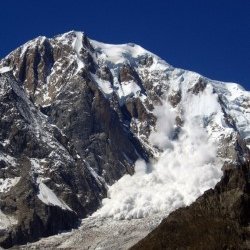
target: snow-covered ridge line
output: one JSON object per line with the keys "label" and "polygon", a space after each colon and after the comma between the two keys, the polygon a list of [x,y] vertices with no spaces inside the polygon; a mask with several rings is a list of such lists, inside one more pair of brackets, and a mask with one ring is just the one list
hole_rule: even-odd
{"label": "snow-covered ridge line", "polygon": [[160,60],[165,64],[169,66],[171,66],[166,62],[164,61],[156,55],[145,49],[139,45],[133,43],[117,44],[108,44],[96,41],[96,40],[89,39],[91,44],[100,56],[99,55],[99,59],[102,59],[114,64],[119,64],[130,63],[133,59],[146,54],[154,57],[159,60]]}
{"label": "snow-covered ridge line", "polygon": [[[78,75],[86,66],[81,51],[85,49],[91,56],[93,60],[99,68],[108,67],[113,77],[113,83],[103,79],[95,73],[91,73],[90,76],[107,98],[111,98],[114,93],[118,96],[121,107],[127,98],[134,97],[139,97],[143,103],[147,96],[147,92],[144,92],[138,82],[132,79],[120,82],[119,75],[120,70],[123,65],[131,65],[136,72],[143,81],[148,78],[153,82],[154,87],[164,86],[169,89],[169,93],[173,92],[177,92],[185,87],[190,89],[201,79],[212,85],[214,90],[228,107],[228,111],[235,119],[237,127],[244,138],[249,138],[249,111],[249,107],[246,108],[246,112],[242,113],[242,105],[246,106],[250,105],[249,101],[250,92],[244,90],[240,85],[233,83],[226,83],[212,80],[194,72],[176,68],[174,68],[157,56],[138,45],[129,43],[117,45],[103,43],[87,38],[84,33],[76,31],[71,31],[53,38],[48,38],[41,36],[27,43],[20,47],[21,51],[21,58],[25,51],[36,46],[41,46],[45,40],[50,41],[52,47],[55,48],[65,44],[71,48],[73,54],[69,53],[68,58],[64,58],[69,61],[69,65],[73,65],[75,61],[77,66],[70,78]],[[48,81],[46,87],[43,87],[44,92],[44,101],[45,105],[49,105],[53,100],[47,95],[50,88],[54,90],[59,94],[63,86],[54,86],[55,78],[57,81],[58,75],[58,70],[68,70],[68,68],[62,69],[62,61],[53,63],[56,66],[51,69],[51,73],[47,77]],[[140,59],[150,58],[150,64],[145,66],[141,64]],[[11,69],[3,65],[1,60],[0,65],[0,72]],[[90,50],[84,41],[86,37],[94,50]]]}
{"label": "snow-covered ridge line", "polygon": [[[195,74],[215,84],[235,84],[237,83],[219,81],[213,80],[209,78],[203,76],[195,72],[172,67],[172,66],[155,54],[145,49],[139,45],[133,43],[115,44],[108,44],[104,43],[88,38],[87,38],[95,50],[92,56],[95,57],[94,59],[111,63],[114,65],[122,64],[126,63],[133,64],[136,59],[141,56],[146,55],[152,56],[154,60],[154,65],[149,68],[164,69],[172,71],[177,70],[181,74],[185,72],[190,72],[191,74]],[[83,43],[83,37],[87,35],[83,32],[73,30],[51,38],[48,38],[44,36],[40,36],[26,43],[18,48],[22,51],[20,55],[22,57],[25,51],[31,47],[35,47],[41,44],[46,40],[53,41],[52,45],[56,47],[56,41],[60,43],[70,45],[77,55],[77,60],[79,59],[81,64],[79,67],[84,67],[84,65],[79,54],[81,49],[85,46]],[[1,65],[0,62],[0,67],[3,71],[12,69]],[[8,58],[14,51],[7,55],[4,59]],[[243,91],[244,89],[241,85],[237,84]]]}

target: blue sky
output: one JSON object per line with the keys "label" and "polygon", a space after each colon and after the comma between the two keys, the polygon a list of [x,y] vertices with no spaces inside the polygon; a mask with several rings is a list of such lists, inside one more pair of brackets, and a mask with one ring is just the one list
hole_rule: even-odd
{"label": "blue sky", "polygon": [[10,51],[29,40],[40,35],[51,37],[57,34],[72,30],[84,31],[90,38],[109,43],[119,43],[134,42],[155,53],[174,66],[195,71],[213,79],[227,81],[237,82],[243,85],[246,89],[250,90],[250,0],[155,0],[151,1],[145,0],[87,0],[73,0],[69,1],[47,0],[40,1],[22,0],[13,0],[11,1],[2,1],[0,9],[0,57],[7,55]]}

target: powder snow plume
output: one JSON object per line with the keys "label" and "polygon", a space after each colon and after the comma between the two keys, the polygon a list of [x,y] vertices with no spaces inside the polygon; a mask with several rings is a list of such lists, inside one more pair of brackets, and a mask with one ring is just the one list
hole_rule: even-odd
{"label": "powder snow plume", "polygon": [[220,108],[217,104],[217,97],[208,89],[202,99],[198,96],[192,97],[192,101],[189,100],[189,105],[185,105],[184,116],[184,124],[176,137],[176,129],[175,121],[177,114],[176,110],[169,105],[166,100],[162,106],[156,107],[154,112],[157,119],[155,130],[149,137],[150,142],[162,151],[157,159],[148,164],[144,161],[140,159],[135,163],[135,172],[134,176],[126,175],[113,185],[109,187],[108,198],[103,200],[103,206],[93,216],[111,217],[118,219],[123,219],[140,218],[160,212],[162,212],[166,215],[178,208],[190,204],[208,189],[214,187],[222,175],[221,169],[222,165],[216,156],[217,150],[216,142],[210,139],[208,133],[203,125],[203,119],[202,108],[207,113],[213,114],[220,112]]}

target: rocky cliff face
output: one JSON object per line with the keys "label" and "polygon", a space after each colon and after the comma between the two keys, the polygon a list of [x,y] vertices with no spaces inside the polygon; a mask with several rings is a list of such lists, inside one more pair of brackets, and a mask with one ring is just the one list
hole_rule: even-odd
{"label": "rocky cliff face", "polygon": [[98,179],[91,174],[91,170],[82,159],[78,157],[77,152],[66,136],[58,128],[47,121],[47,117],[41,113],[27,97],[20,85],[12,76],[8,74],[0,77],[1,91],[1,103],[0,107],[1,117],[1,128],[0,132],[1,144],[1,169],[0,167],[1,183],[0,205],[1,207],[1,244],[5,247],[35,239],[43,235],[49,235],[57,232],[63,229],[68,229],[78,224],[78,219],[94,211],[98,206],[100,199],[105,193],[104,187]]}
{"label": "rocky cliff face", "polygon": [[174,115],[170,140],[175,141],[182,136],[190,119],[204,129],[211,141],[216,144],[216,154],[221,166],[228,164],[236,168],[244,164],[249,155],[250,101],[250,94],[236,84],[225,84],[210,80],[195,73],[174,68],[155,55],[134,44],[116,45],[103,44],[90,39],[83,33],[73,31],[53,38],[39,37],[29,42],[12,52],[5,58],[0,61],[0,99],[1,125],[0,136],[0,216],[5,223],[0,224],[1,234],[0,243],[5,247],[37,239],[77,225],[79,219],[85,217],[93,212],[100,206],[102,198],[107,197],[107,188],[126,174],[133,175],[135,162],[139,159],[146,161],[159,158],[164,149],[152,140],[151,135],[157,129],[159,117],[155,111],[157,107],[167,103],[173,109]]}

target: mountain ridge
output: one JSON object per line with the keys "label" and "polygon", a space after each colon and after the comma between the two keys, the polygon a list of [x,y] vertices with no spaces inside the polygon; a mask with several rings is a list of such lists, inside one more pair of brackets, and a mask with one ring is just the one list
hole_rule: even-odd
{"label": "mountain ridge", "polygon": [[[1,133],[1,160],[3,166],[0,170],[2,185],[6,185],[6,178],[10,178],[9,188],[0,193],[0,210],[14,217],[23,209],[23,204],[13,205],[19,184],[23,184],[23,192],[19,197],[26,197],[28,190],[20,170],[24,167],[28,173],[35,170],[36,178],[28,180],[34,185],[31,201],[42,202],[44,207],[41,211],[36,204],[34,211],[27,210],[27,214],[34,213],[34,217],[18,218],[17,227],[21,235],[16,235],[11,227],[2,228],[1,245],[9,246],[52,234],[75,225],[83,218],[92,213],[103,204],[96,215],[122,219],[149,216],[157,212],[165,211],[166,215],[181,206],[189,205],[207,189],[214,187],[224,173],[220,170],[230,164],[236,168],[246,163],[249,155],[250,135],[250,94],[239,85],[231,83],[226,84],[211,80],[196,73],[174,68],[154,54],[135,44],[111,45],[105,44],[89,39],[84,33],[72,31],[52,38],[39,37],[16,49],[0,61],[1,103],[1,125],[6,131]],[[66,211],[74,217],[72,225],[59,225],[50,230],[49,223],[56,223],[46,211],[56,209],[62,213]],[[169,189],[176,195],[176,204],[170,199],[172,195],[167,193],[163,200],[154,197],[152,190],[157,179],[163,192]],[[178,188],[173,189],[165,183],[164,178],[180,184],[187,182],[187,194]],[[30,237],[28,233],[40,219],[50,222],[43,223],[43,228]],[[6,106],[17,111],[23,127],[19,127],[19,120],[8,113]],[[64,152],[57,155],[55,148],[48,143],[50,139],[56,147]],[[191,151],[199,162],[194,164],[190,155]],[[13,159],[19,163],[15,166],[7,159]],[[135,190],[123,188],[128,185],[134,186]],[[19,93],[20,97],[10,97],[12,93]],[[189,173],[193,174],[194,178],[188,178]],[[10,173],[12,167],[17,174]],[[182,163],[188,163],[189,168],[185,167]],[[30,138],[26,138],[26,133],[31,134]],[[21,146],[15,150],[14,144]],[[171,161],[178,158],[182,154],[179,161]],[[154,205],[162,202],[162,206]],[[150,196],[144,196],[148,191]],[[3,117],[7,119],[5,123]]]}

